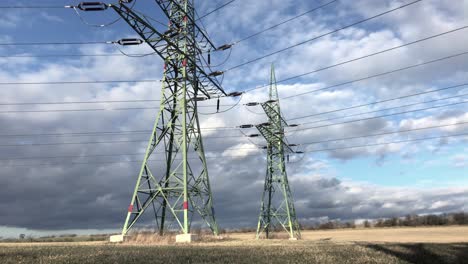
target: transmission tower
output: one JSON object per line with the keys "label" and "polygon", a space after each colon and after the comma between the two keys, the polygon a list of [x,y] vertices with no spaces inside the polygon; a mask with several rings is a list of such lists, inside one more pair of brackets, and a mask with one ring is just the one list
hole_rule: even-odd
{"label": "transmission tower", "polygon": [[289,233],[290,239],[300,239],[300,234],[299,225],[297,219],[292,195],[288,181],[286,170],[286,164],[285,153],[289,152],[294,153],[284,136],[284,128],[288,126],[287,122],[282,118],[277,88],[274,66],[272,64],[271,73],[269,95],[269,101],[261,104],[269,120],[267,123],[260,124],[256,126],[260,133],[267,141],[267,167],[261,206],[256,235],[257,239],[261,238],[264,234],[265,238],[269,238],[271,232],[284,230]]}
{"label": "transmission tower", "polygon": [[[178,230],[182,232],[181,240],[191,241],[190,229],[195,214],[201,217],[212,231],[214,235],[218,235],[218,226],[216,222],[211,191],[197,109],[197,102],[213,98],[227,96],[215,76],[222,74],[221,72],[206,72],[202,62],[205,51],[226,49],[226,45],[217,49],[196,23],[193,0],[155,0],[169,21],[168,30],[161,32],[151,25],[146,18],[140,16],[127,6],[133,0],[122,0],[117,4],[113,5],[96,2],[84,2],[81,9],[87,11],[103,10],[110,8],[117,12],[159,56],[164,60],[164,69],[162,82],[160,107],[138,176],[121,235],[114,240],[118,241],[122,239],[149,208],[153,210],[156,224],[161,235],[168,230]],[[157,151],[161,149],[164,153],[164,163],[157,163],[151,159]],[[138,41],[134,39],[124,39],[124,44],[133,45]]]}

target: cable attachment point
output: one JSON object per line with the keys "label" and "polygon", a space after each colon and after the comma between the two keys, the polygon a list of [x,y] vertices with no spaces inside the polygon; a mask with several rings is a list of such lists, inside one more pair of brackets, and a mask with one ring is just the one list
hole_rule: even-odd
{"label": "cable attachment point", "polygon": [[261,123],[256,126],[269,126],[272,124],[268,122],[264,122],[266,123]]}
{"label": "cable attachment point", "polygon": [[124,46],[139,45],[144,43],[145,42],[141,39],[135,38],[126,38],[116,41],[112,42],[112,43],[117,44]]}
{"label": "cable attachment point", "polygon": [[304,152],[302,151],[296,151],[295,154],[304,154]]}
{"label": "cable attachment point", "polygon": [[178,35],[179,34],[179,30],[177,28],[177,30],[173,28],[172,28],[168,30],[163,33],[163,35],[167,38],[172,38]]}
{"label": "cable attachment point", "polygon": [[288,146],[292,147],[296,147],[300,145],[296,144],[289,144]]}
{"label": "cable attachment point", "polygon": [[199,102],[208,100],[208,98],[204,97],[194,97],[192,100]]}
{"label": "cable attachment point", "polygon": [[234,45],[232,44],[225,44],[221,46],[216,49],[216,51],[223,51],[229,49]]}
{"label": "cable attachment point", "polygon": [[297,127],[300,125],[298,124],[292,124],[288,125],[288,127]]}
{"label": "cable attachment point", "polygon": [[251,102],[249,103],[244,104],[247,106],[256,106],[260,104],[261,103],[255,102]]}
{"label": "cable attachment point", "polygon": [[76,6],[70,6],[71,8],[75,8],[79,9],[83,11],[103,11],[107,9],[108,7],[108,5],[102,2],[82,2]]}
{"label": "cable attachment point", "polygon": [[233,92],[226,95],[229,97],[237,97],[242,95],[244,93],[242,92]]}
{"label": "cable attachment point", "polygon": [[120,4],[125,3],[130,3],[134,1],[132,0],[119,0],[119,3],[122,3]]}
{"label": "cable attachment point", "polygon": [[219,76],[224,74],[224,72],[222,71],[213,71],[215,72],[211,72],[208,76],[214,77]]}
{"label": "cable attachment point", "polygon": [[250,134],[252,135],[248,135],[248,137],[253,138],[258,137],[261,135],[259,134]]}
{"label": "cable attachment point", "polygon": [[241,125],[238,127],[244,129],[247,128],[252,128],[255,126],[251,124],[246,124],[248,125]]}
{"label": "cable attachment point", "polygon": [[267,104],[278,102],[277,101],[277,100],[269,100],[264,103]]}

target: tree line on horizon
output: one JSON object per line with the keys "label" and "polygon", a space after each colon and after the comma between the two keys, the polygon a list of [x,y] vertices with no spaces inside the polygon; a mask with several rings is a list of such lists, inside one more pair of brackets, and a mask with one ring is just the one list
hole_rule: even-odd
{"label": "tree line on horizon", "polygon": [[463,225],[468,225],[468,213],[462,212],[457,213],[438,214],[418,215],[407,215],[403,217],[383,218],[371,220],[365,220],[362,224],[358,225],[353,221],[347,221],[335,220],[322,223],[307,225],[302,225],[302,229],[307,230],[321,230],[332,229],[355,228],[358,226],[366,228],[379,227],[407,227],[430,226],[440,226]]}

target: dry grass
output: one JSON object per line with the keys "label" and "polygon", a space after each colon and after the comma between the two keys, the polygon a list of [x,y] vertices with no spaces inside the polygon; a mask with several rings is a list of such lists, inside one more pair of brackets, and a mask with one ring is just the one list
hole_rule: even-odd
{"label": "dry grass", "polygon": [[[168,245],[175,244],[176,238],[177,233],[171,233],[161,236],[157,233],[153,231],[137,231],[139,232],[134,232],[127,237],[124,244],[129,245]],[[212,243],[222,241],[226,241],[230,240],[230,235],[225,234],[224,236],[215,237],[210,233],[203,232],[199,231],[196,231],[192,233],[196,234],[198,239],[197,244]]]}
{"label": "dry grass", "polygon": [[153,232],[137,232],[132,234],[126,238],[126,244],[147,245],[165,245],[174,244],[175,242],[175,234],[169,234],[164,236],[160,236],[160,235]]}
{"label": "dry grass", "polygon": [[[317,241],[353,242],[372,242],[405,243],[468,243],[468,226],[449,226],[447,227],[418,227],[396,228],[383,228],[361,229],[340,229],[332,230],[302,231],[302,240]],[[255,233],[231,233],[230,238],[238,240],[251,240],[255,238]],[[284,238],[279,234],[279,238]]]}
{"label": "dry grass", "polygon": [[348,263],[353,264],[376,263],[388,264],[405,263],[464,263],[468,258],[468,244],[384,244],[350,243],[340,244],[329,242],[271,240],[267,241],[256,241],[233,246],[230,241],[222,246],[213,246],[208,244],[186,245],[161,245],[157,246],[119,245],[92,245],[70,246],[65,244],[52,246],[28,246],[0,247],[0,263],[5,264],[15,263],[34,264],[39,263],[44,264],[81,263],[79,264],[96,263],[108,264],[115,263],[254,263],[258,264],[267,263]]}
{"label": "dry grass", "polygon": [[[290,241],[282,239],[260,240],[254,240],[254,233],[237,233],[229,234],[229,238],[220,240],[201,234],[202,241],[188,245],[173,245],[174,236],[159,237],[150,232],[135,234],[127,243],[115,245],[103,242],[67,243],[0,244],[0,263],[4,264],[15,263],[39,263],[43,264],[80,263],[222,263],[384,263],[467,263],[468,257],[468,243],[461,243],[467,241],[468,233],[468,227],[444,227],[442,228],[411,228],[309,231],[303,232],[303,240],[297,241]],[[440,238],[440,243],[418,243],[420,242],[436,242]]]}
{"label": "dry grass", "polygon": [[355,230],[351,229],[339,230],[317,231],[309,231],[303,232],[303,239],[308,240],[326,239],[329,238],[333,241],[344,242],[348,241],[363,242],[378,242],[401,243],[445,243],[468,242],[468,226],[450,226],[448,227],[419,227],[397,228],[386,228],[364,229],[359,229]]}

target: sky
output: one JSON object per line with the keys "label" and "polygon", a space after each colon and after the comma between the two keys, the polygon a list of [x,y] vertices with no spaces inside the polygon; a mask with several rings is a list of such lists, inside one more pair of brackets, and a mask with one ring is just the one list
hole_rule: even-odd
{"label": "sky", "polygon": [[[302,126],[287,129],[288,142],[298,144],[321,142],[298,147],[307,154],[292,155],[287,170],[300,223],[334,220],[357,220],[420,214],[468,211],[468,136],[468,116],[464,102],[468,96],[468,77],[466,48],[468,29],[461,29],[441,36],[300,77],[278,83],[281,108],[285,119]],[[145,133],[110,135],[69,135],[69,133],[147,130],[152,129],[159,102],[30,105],[25,103],[139,100],[155,100],[159,99],[163,62],[156,54],[135,58],[120,54],[150,54],[152,50],[144,45],[118,48],[113,44],[75,45],[0,45],[0,224],[0,237],[16,236],[20,233],[36,235],[72,233],[104,233],[119,230],[122,226],[149,134]],[[395,11],[237,68],[233,67],[327,33],[410,2],[406,0],[341,0],[234,45],[231,51],[212,53],[213,70],[225,71],[222,84],[227,93],[257,88],[239,98],[221,98],[222,113],[216,114],[216,101],[202,102],[200,110],[201,127],[228,127],[265,122],[266,118],[260,107],[246,107],[246,103],[267,101],[269,75],[271,63],[275,65],[277,79],[282,80],[467,26],[468,1],[459,0],[425,0]],[[242,135],[256,133],[255,129],[203,130],[209,172],[218,223],[223,228],[252,227],[257,222],[266,164],[266,153],[254,146],[266,143],[260,138],[248,139]],[[76,14],[72,8],[38,9],[3,9],[0,15],[0,44],[30,42],[105,42],[138,36],[111,10]],[[281,0],[259,1],[237,0],[200,21],[216,46],[232,43],[330,1]],[[167,21],[153,1],[138,0],[133,8],[166,25]],[[133,82],[77,84],[16,84],[26,82],[103,81],[107,80],[156,80],[152,82]],[[194,3],[200,16],[226,2],[201,0]],[[39,5],[36,1],[4,0],[0,6]],[[78,4],[78,1],[44,0],[39,4],[57,6]],[[67,54],[81,55],[102,54],[119,54],[111,57],[98,56],[38,57],[34,55],[62,55]],[[413,95],[420,95],[374,104],[369,103]],[[69,136],[31,136],[31,134],[64,134]],[[105,110],[83,111],[61,111],[96,108]],[[103,141],[131,141],[116,143],[89,143]],[[119,110],[114,108],[143,108],[147,109]],[[389,71],[393,73],[365,79]],[[410,141],[422,138],[434,138],[430,140]],[[163,31],[163,27],[155,22],[157,29]],[[334,88],[310,92],[330,86]],[[396,144],[384,143],[406,141]]]}

